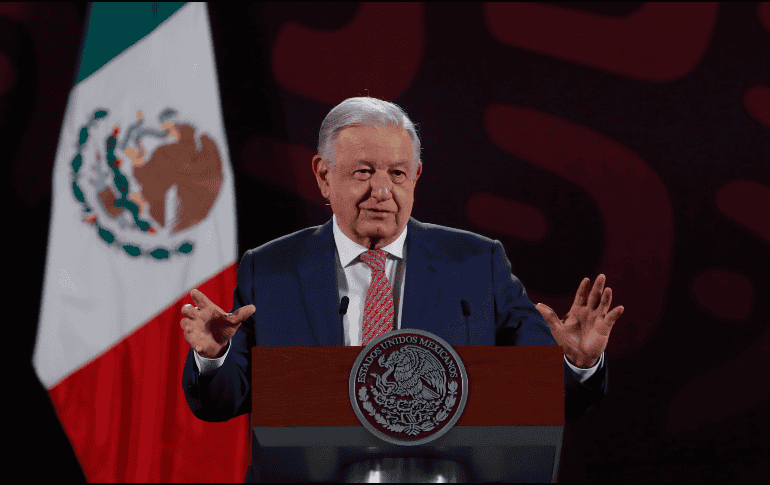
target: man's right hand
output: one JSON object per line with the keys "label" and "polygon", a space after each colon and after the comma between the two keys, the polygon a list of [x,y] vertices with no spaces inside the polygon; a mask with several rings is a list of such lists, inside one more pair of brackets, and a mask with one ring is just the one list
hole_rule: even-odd
{"label": "man's right hand", "polygon": [[224,355],[228,343],[235,334],[241,323],[256,311],[255,305],[245,305],[232,314],[226,313],[220,308],[214,304],[199,290],[193,289],[190,295],[197,307],[188,304],[182,307],[181,312],[185,317],[180,322],[186,340],[199,355],[206,358],[218,358]]}

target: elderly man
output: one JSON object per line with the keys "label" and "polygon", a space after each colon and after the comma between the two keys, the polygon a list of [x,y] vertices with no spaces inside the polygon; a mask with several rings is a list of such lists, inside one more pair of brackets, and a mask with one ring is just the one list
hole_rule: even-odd
{"label": "elderly man", "polygon": [[[184,368],[183,387],[189,405],[196,416],[207,421],[223,421],[251,411],[251,348],[255,346],[312,346],[363,345],[390,329],[411,328],[427,330],[453,345],[561,345],[565,354],[566,418],[580,417],[606,393],[607,367],[603,355],[611,328],[624,309],[620,306],[610,311],[611,293],[602,274],[591,284],[587,277],[580,283],[573,306],[562,320],[547,305],[532,305],[521,282],[514,275],[501,243],[469,232],[419,222],[411,217],[415,187],[424,170],[420,158],[420,143],[412,122],[397,105],[367,97],[347,99],[331,110],[320,128],[318,153],[311,162],[320,191],[330,202],[334,215],[325,225],[302,230],[246,252],[239,266],[233,308],[228,314],[197,290],[190,292],[196,307],[185,305],[181,325],[191,348]],[[259,445],[255,442],[247,481],[259,479]],[[349,307],[340,322],[339,301],[347,295]],[[383,311],[374,311],[375,299],[385,306]]]}

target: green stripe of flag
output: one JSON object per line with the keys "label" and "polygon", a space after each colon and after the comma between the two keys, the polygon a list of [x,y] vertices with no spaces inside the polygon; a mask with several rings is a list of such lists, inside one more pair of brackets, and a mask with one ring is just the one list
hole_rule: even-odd
{"label": "green stripe of flag", "polygon": [[81,56],[74,84],[78,83],[92,74],[118,55],[150,33],[187,2],[91,2],[81,50]]}

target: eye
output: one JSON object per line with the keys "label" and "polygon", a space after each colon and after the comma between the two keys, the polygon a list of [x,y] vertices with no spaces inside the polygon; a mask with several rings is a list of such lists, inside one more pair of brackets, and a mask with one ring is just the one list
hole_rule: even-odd
{"label": "eye", "polygon": [[354,177],[357,179],[361,180],[365,180],[369,178],[371,174],[372,170],[370,169],[361,169],[354,172]]}

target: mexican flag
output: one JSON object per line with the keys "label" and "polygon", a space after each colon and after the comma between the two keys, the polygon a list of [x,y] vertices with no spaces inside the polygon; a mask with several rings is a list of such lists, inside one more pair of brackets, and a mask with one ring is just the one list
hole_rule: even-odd
{"label": "mexican flag", "polygon": [[207,6],[201,3],[91,3],[84,33],[79,63],[59,139],[53,175],[52,209],[39,325],[33,362],[37,375],[46,388],[88,480],[106,482],[242,481],[249,461],[249,427],[247,415],[224,423],[206,423],[193,416],[185,400],[181,376],[189,347],[180,328],[181,306],[192,301],[188,293],[195,287],[223,307],[230,307],[236,282],[237,240],[233,178],[222,117]]}

